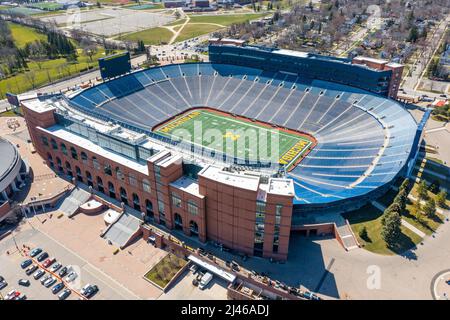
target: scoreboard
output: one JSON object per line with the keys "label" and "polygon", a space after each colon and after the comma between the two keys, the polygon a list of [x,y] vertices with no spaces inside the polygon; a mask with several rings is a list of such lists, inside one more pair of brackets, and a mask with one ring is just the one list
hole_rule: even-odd
{"label": "scoreboard", "polygon": [[131,60],[129,52],[125,52],[116,54],[101,58],[98,59],[101,76],[104,79],[113,78],[131,71]]}

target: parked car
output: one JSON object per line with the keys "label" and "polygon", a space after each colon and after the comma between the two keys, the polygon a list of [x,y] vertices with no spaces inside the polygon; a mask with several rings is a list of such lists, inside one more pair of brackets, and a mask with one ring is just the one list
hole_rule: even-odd
{"label": "parked car", "polygon": [[65,289],[63,292],[58,295],[59,300],[64,300],[71,294],[71,290],[69,289]]}
{"label": "parked car", "polygon": [[36,248],[32,250],[29,255],[31,256],[29,257],[34,257],[41,253],[42,251],[42,249],[40,248]]}
{"label": "parked car", "polygon": [[20,294],[17,298],[16,296],[16,300],[26,300],[27,298],[28,297],[24,294]]}
{"label": "parked car", "polygon": [[38,268],[38,266],[36,265],[32,265],[28,267],[25,272],[28,276],[35,272]]}
{"label": "parked car", "polygon": [[37,258],[37,261],[40,262],[41,262],[48,258],[49,256],[47,252],[45,252],[41,253]]}
{"label": "parked car", "polygon": [[46,259],[42,265],[45,268],[47,268],[51,266],[56,260],[53,256],[52,258],[50,258]]}
{"label": "parked car", "polygon": [[88,284],[81,289],[81,293],[84,297],[88,298],[92,297],[95,293],[99,291],[98,286],[89,284]]}
{"label": "parked car", "polygon": [[45,271],[41,269],[39,269],[39,270],[35,272],[33,276],[35,280],[36,280],[42,277],[45,273]]}
{"label": "parked car", "polygon": [[40,281],[43,286],[44,284],[47,280],[51,278],[51,275],[49,274],[47,274],[41,278]]}
{"label": "parked car", "polygon": [[62,264],[58,262],[57,262],[53,264],[50,269],[51,272],[55,272],[61,268],[62,266]]}
{"label": "parked car", "polygon": [[56,294],[64,288],[65,286],[63,282],[60,282],[57,284],[51,289],[53,294]]}
{"label": "parked car", "polygon": [[18,297],[20,296],[20,292],[14,289],[7,293],[6,297],[5,295],[5,300],[13,300]]}
{"label": "parked car", "polygon": [[26,259],[28,260],[24,260],[21,264],[21,268],[24,269],[31,265],[32,264],[32,260],[30,259]]}
{"label": "parked car", "polygon": [[44,286],[48,288],[52,286],[52,285],[56,283],[57,279],[56,277],[52,277],[50,278],[44,282]]}
{"label": "parked car", "polygon": [[71,272],[66,276],[65,281],[67,282],[71,282],[76,279],[78,275],[73,271]]}
{"label": "parked car", "polygon": [[60,277],[64,277],[67,273],[69,269],[68,266],[66,266],[62,268],[59,272],[60,273],[58,273]]}
{"label": "parked car", "polygon": [[213,275],[211,273],[207,272],[201,279],[199,286],[199,289],[203,290],[211,281],[213,279]]}
{"label": "parked car", "polygon": [[309,291],[307,291],[303,293],[303,297],[310,300],[320,300],[322,299],[315,294]]}
{"label": "parked car", "polygon": [[0,277],[0,289],[1,289],[5,288],[8,284],[5,279],[1,276]]}
{"label": "parked car", "polygon": [[30,285],[30,281],[27,279],[20,279],[18,282],[19,285],[28,287]]}

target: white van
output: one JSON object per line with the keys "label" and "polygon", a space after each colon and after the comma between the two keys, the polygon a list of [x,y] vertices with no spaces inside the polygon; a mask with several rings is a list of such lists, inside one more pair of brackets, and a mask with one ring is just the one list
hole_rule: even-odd
{"label": "white van", "polygon": [[203,290],[209,283],[213,278],[213,275],[211,273],[207,272],[201,279],[199,286],[199,289]]}

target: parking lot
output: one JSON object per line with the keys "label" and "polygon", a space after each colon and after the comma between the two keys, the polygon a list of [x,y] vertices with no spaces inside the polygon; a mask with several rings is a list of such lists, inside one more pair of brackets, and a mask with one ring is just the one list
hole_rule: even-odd
{"label": "parking lot", "polygon": [[[22,249],[24,244],[33,248],[39,246],[47,252],[64,266],[68,265],[73,266],[78,276],[77,278],[70,286],[73,290],[68,298],[69,300],[80,299],[81,297],[77,292],[88,283],[97,285],[100,291],[90,299],[135,299],[136,297],[128,292],[123,288],[118,288],[113,282],[87,262],[64,248],[37,230],[33,229],[28,229],[20,232],[13,237],[9,236],[0,242],[0,275],[4,277],[8,285],[0,291],[4,298],[11,290],[15,289],[22,293],[26,294],[27,298],[35,300],[58,299],[58,297],[51,292],[51,288],[47,288],[42,285],[39,280],[34,280],[33,275],[27,276],[24,269],[20,266],[21,262],[30,258],[16,248]],[[18,285],[19,279],[26,279],[30,280],[30,285],[26,287]],[[57,282],[61,282],[59,278]]]}

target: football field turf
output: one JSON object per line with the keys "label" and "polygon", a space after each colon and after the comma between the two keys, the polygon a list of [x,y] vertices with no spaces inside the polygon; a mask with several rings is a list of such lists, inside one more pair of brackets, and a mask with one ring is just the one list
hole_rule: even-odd
{"label": "football field turf", "polygon": [[306,152],[313,142],[309,137],[294,133],[284,131],[276,128],[265,126],[261,123],[250,121],[208,110],[202,109],[198,109],[187,112],[168,122],[161,125],[154,130],[156,132],[176,140],[182,139],[193,143],[197,146],[205,147],[211,150],[222,152],[229,156],[251,161],[256,161],[267,162],[273,160],[287,167],[291,166],[300,156]]}

